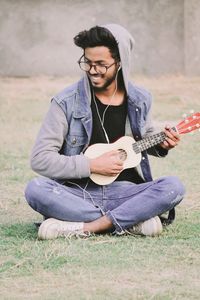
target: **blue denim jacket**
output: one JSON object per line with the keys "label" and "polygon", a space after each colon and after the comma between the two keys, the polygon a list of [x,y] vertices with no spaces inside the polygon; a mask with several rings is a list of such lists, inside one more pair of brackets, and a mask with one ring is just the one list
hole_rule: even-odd
{"label": "blue denim jacket", "polygon": [[[90,104],[92,95],[88,94],[88,89],[83,78],[78,82],[67,88],[53,98],[55,100],[65,113],[68,125],[68,131],[60,153],[69,156],[78,155],[86,149],[89,143],[92,132],[92,114]],[[137,87],[129,82],[128,87],[127,104],[128,102],[128,117],[126,127],[126,134],[132,134],[135,140],[140,140],[142,136],[151,134],[154,131],[149,119],[149,113],[152,101],[150,93],[145,90],[145,89]],[[146,151],[142,153],[143,158],[141,162],[141,168],[145,181],[150,181],[152,178],[149,162]],[[162,156],[162,153],[158,153],[157,149],[153,149],[156,150],[150,153],[154,155]]]}

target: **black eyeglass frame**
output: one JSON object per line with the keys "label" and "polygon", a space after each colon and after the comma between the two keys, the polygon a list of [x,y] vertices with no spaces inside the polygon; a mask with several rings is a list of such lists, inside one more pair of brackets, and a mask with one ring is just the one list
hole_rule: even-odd
{"label": "black eyeglass frame", "polygon": [[[115,64],[118,62],[116,61],[114,61],[111,65],[107,66],[106,65],[94,64],[88,63],[84,61],[81,61],[81,60],[84,56],[84,54],[83,54],[78,61],[77,61],[81,70],[87,72],[91,72],[89,71],[93,68],[91,67],[94,67],[94,69],[98,74],[102,74],[103,75],[107,73],[107,70]],[[83,63],[89,66],[89,68],[90,69],[86,70],[81,67],[81,63]],[[100,72],[96,69],[97,67],[101,67],[105,68],[105,72]]]}

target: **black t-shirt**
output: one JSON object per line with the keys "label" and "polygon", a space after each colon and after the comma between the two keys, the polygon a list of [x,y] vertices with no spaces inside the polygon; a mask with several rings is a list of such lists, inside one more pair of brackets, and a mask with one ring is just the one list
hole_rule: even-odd
{"label": "black t-shirt", "polygon": [[103,104],[96,98],[95,97],[96,103],[95,105],[94,101],[92,101],[93,123],[93,127],[92,136],[90,142],[90,144],[101,143],[107,143],[107,141],[102,127],[100,122],[100,118],[102,122],[102,120],[105,109],[106,111],[104,117],[104,123],[103,125],[106,131],[110,143],[114,142],[125,134],[125,125],[127,113],[127,104],[125,100],[121,105],[116,106],[110,105],[107,109],[107,105]]}
{"label": "black t-shirt", "polygon": [[[95,96],[95,101],[93,98],[91,105],[93,117],[93,127],[92,134],[90,142],[90,145],[97,143],[108,143],[103,128],[104,128],[111,144],[121,137],[125,135],[125,128],[127,113],[127,102],[125,98],[123,103],[117,106],[111,105],[107,108],[107,105],[102,104]],[[136,183],[140,183],[145,182],[138,173],[135,168],[130,168],[122,171],[115,181],[120,181],[124,180],[129,181]],[[102,128],[101,122],[104,114],[104,122]]]}

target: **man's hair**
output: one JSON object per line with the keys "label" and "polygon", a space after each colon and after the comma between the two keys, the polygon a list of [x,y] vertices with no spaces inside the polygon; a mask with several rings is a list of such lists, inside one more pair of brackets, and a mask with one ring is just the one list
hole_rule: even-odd
{"label": "man's hair", "polygon": [[110,31],[105,28],[99,26],[95,26],[88,30],[81,31],[79,34],[74,37],[74,41],[75,45],[76,45],[84,50],[89,47],[104,46],[108,48],[109,48],[112,57],[117,60],[120,61],[120,57],[117,43]]}

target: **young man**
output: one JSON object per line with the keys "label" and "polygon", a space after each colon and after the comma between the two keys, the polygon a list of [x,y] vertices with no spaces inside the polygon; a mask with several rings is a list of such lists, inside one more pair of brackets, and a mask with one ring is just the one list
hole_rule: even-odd
{"label": "young man", "polygon": [[[38,235],[39,239],[50,239],[71,234],[76,234],[110,232],[120,233],[129,232],[152,236],[157,235],[163,230],[159,215],[172,209],[183,199],[184,188],[177,177],[163,177],[153,181],[151,175],[147,152],[143,150],[140,168],[123,169],[123,162],[120,151],[116,150],[106,152],[91,159],[87,157],[84,153],[88,146],[97,143],[112,143],[123,136],[132,135],[136,141],[150,135],[154,132],[150,119],[151,97],[147,91],[132,84],[128,80],[133,39],[126,29],[116,24],[112,24],[104,26],[97,26],[78,34],[74,39],[75,44],[83,49],[83,54],[79,60],[79,66],[84,72],[83,78],[78,82],[67,88],[53,98],[49,110],[41,128],[32,152],[31,161],[32,169],[43,176],[32,180],[26,188],[25,195],[30,206],[45,217],[39,229]],[[166,137],[164,142],[149,149],[149,154],[161,157],[166,155],[169,149],[174,148],[179,142],[179,136],[167,126],[164,130]],[[118,176],[114,182],[102,186],[94,183],[90,178],[92,173],[108,176]]]}

